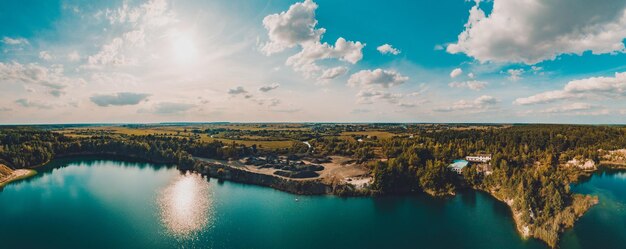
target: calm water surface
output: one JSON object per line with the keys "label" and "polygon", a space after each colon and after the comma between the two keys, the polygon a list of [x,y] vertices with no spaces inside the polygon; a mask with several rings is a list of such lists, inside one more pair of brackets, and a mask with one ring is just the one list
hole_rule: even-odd
{"label": "calm water surface", "polygon": [[[0,248],[359,248],[547,248],[536,240],[523,240],[517,235],[508,208],[485,194],[468,191],[448,199],[435,199],[425,196],[372,198],[341,198],[329,196],[297,196],[263,187],[204,179],[196,174],[184,174],[174,168],[163,165],[91,158],[58,159],[39,172],[35,177],[8,185],[0,193]],[[595,207],[563,236],[562,248],[626,248],[626,173],[604,173],[593,177],[590,181],[574,187],[575,191],[600,195],[601,204]]]}

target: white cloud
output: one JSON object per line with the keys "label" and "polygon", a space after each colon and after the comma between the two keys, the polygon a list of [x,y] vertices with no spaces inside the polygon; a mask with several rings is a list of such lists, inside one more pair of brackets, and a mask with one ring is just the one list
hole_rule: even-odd
{"label": "white cloud", "polygon": [[379,68],[374,70],[362,70],[358,72],[351,75],[348,81],[348,85],[353,86],[373,86],[377,85],[386,88],[393,86],[401,85],[402,84],[409,80],[409,77],[404,76],[392,70],[384,70]]}
{"label": "white cloud", "polygon": [[322,74],[319,78],[321,80],[328,80],[333,79],[342,75],[344,74],[349,70],[345,67],[339,66],[338,67],[334,67],[329,69],[324,70]]}
{"label": "white cloud", "polygon": [[543,110],[541,110],[541,112],[548,113],[560,113],[578,111],[582,111],[589,110],[595,107],[596,106],[587,103],[583,103],[578,102],[555,107],[550,108]]}
{"label": "white cloud", "polygon": [[620,0],[610,0],[604,1],[600,4],[594,1],[582,0],[561,0],[545,1],[539,0],[517,1],[494,0],[492,12],[487,16],[478,3],[470,9],[470,15],[463,32],[459,34],[457,43],[447,45],[447,52],[452,53],[464,53],[482,62],[490,61],[497,62],[517,62],[529,64],[534,64],[546,60],[552,60],[561,54],[581,54],[586,51],[590,51],[595,54],[622,53],[625,49],[623,41],[626,36],[626,1]]}
{"label": "white cloud", "polygon": [[524,70],[522,69],[509,69],[507,70],[508,78],[509,80],[513,81],[517,81],[523,78],[521,76],[524,72]]}
{"label": "white cloud", "polygon": [[103,46],[99,52],[94,55],[88,57],[88,63],[91,65],[122,65],[127,63],[127,61],[123,54],[121,54],[121,49],[124,42],[122,38],[114,38],[110,43]]}
{"label": "white cloud", "polygon": [[145,34],[143,29],[139,29],[131,31],[130,31],[123,34],[122,36],[124,39],[126,41],[133,46],[141,47],[146,44],[145,43]]}
{"label": "white cloud", "polygon": [[150,0],[136,7],[129,7],[127,3],[124,3],[120,8],[113,10],[107,9],[104,14],[111,24],[129,24],[137,26],[152,26],[157,27],[172,23],[177,21],[172,12],[168,8],[168,4],[166,0]]}
{"label": "white cloud", "polygon": [[306,1],[293,4],[288,10],[277,14],[273,14],[266,16],[263,20],[263,24],[268,32],[269,42],[262,45],[261,49],[267,56],[282,51],[288,48],[293,48],[300,45],[301,49],[297,54],[290,56],[285,63],[296,71],[303,73],[307,77],[313,77],[314,75],[322,73],[322,68],[315,62],[324,59],[336,59],[354,64],[361,60],[363,56],[362,51],[365,44],[359,42],[348,41],[340,36],[333,45],[321,41],[321,37],[325,32],[325,28],[316,28],[317,22],[315,18],[315,11],[318,5],[311,0],[304,0]]}
{"label": "white cloud", "polygon": [[2,40],[2,43],[9,45],[28,45],[29,43],[29,41],[27,39],[23,38],[12,38],[4,36]]}
{"label": "white cloud", "polygon": [[107,9],[104,14],[109,21],[111,25],[117,25],[112,28],[122,28],[127,31],[115,37],[101,47],[100,51],[87,57],[87,68],[96,68],[104,66],[116,66],[132,64],[136,63],[136,59],[127,55],[137,48],[142,48],[146,43],[146,36],[148,31],[153,31],[162,35],[165,29],[164,25],[173,24],[177,22],[173,12],[169,11],[167,0],[151,0],[135,7],[129,7],[126,1],[120,8],[113,10]]}
{"label": "white cloud", "polygon": [[295,70],[304,73],[308,78],[319,72],[323,69],[315,63],[316,61],[324,59],[338,59],[349,63],[354,64],[361,60],[363,56],[362,49],[365,45],[359,42],[346,41],[344,38],[340,37],[336,41],[334,46],[324,43],[323,44],[318,42],[303,44],[302,50],[298,53],[289,57],[286,62],[286,65],[291,66]]}
{"label": "white cloud", "polygon": [[373,89],[366,89],[360,90],[357,94],[357,104],[373,104],[377,100],[384,101],[391,104],[400,105],[400,101],[405,95],[401,94],[385,92]]}
{"label": "white cloud", "polygon": [[90,96],[90,100],[97,105],[102,107],[115,106],[136,105],[145,100],[151,95],[147,94],[139,93],[123,92],[118,93],[108,94],[98,94],[91,97]]}
{"label": "white cloud", "polygon": [[393,47],[392,45],[388,44],[384,44],[382,45],[377,47],[377,50],[382,54],[390,54],[397,55],[402,52],[401,51]]}
{"label": "white cloud", "polygon": [[317,21],[315,18],[315,11],[319,5],[310,0],[306,0],[303,2],[294,4],[289,7],[288,11],[284,11],[278,14],[273,14],[266,16],[263,20],[264,27],[268,30],[269,41],[261,49],[268,55],[282,51],[288,48],[292,48],[299,44],[319,42],[320,39],[325,30],[324,28],[316,29]]}
{"label": "white cloud", "polygon": [[458,68],[456,68],[452,70],[450,74],[451,79],[452,78],[457,78],[455,77],[459,76],[463,73],[462,69]]}
{"label": "white cloud", "polygon": [[278,83],[272,83],[272,84],[260,87],[259,90],[259,91],[264,92],[268,92],[276,89],[280,87],[280,84]]}
{"label": "white cloud", "polygon": [[548,103],[560,100],[573,98],[578,97],[582,97],[581,95],[577,95],[560,90],[556,90],[552,91],[549,91],[523,98],[517,98],[514,102],[515,104],[526,105],[544,103]]}
{"label": "white cloud", "polygon": [[472,81],[454,82],[449,83],[449,86],[453,88],[467,88],[472,90],[479,91],[483,89],[487,86],[488,83],[483,81],[471,80]]}
{"label": "white cloud", "polygon": [[74,62],[81,60],[80,59],[80,55],[77,51],[74,51],[70,52],[67,56],[68,60]]}
{"label": "white cloud", "polygon": [[65,76],[63,66],[59,65],[54,65],[50,67],[44,67],[34,63],[26,64],[21,64],[16,62],[10,63],[4,63],[0,62],[0,82],[21,83],[34,85],[38,85],[45,88],[48,90],[58,90],[49,92],[54,95],[58,95],[59,91],[65,88],[70,84],[81,84],[85,82],[81,79],[73,79]]}
{"label": "white cloud", "polygon": [[473,79],[475,77],[474,73],[470,73],[472,72],[468,73],[467,76],[471,79]]}
{"label": "white cloud", "polygon": [[621,97],[626,96],[626,72],[616,73],[614,77],[595,77],[569,81],[562,90],[557,90],[549,91],[533,95],[528,97],[516,99],[514,103],[522,105],[545,103],[568,99],[575,99],[587,97],[595,95],[607,97]]}
{"label": "white cloud", "polygon": [[39,58],[43,60],[48,61],[52,60],[53,57],[52,57],[48,51],[40,51],[39,56]]}
{"label": "white cloud", "polygon": [[486,95],[483,95],[471,101],[463,100],[458,101],[454,103],[450,106],[438,108],[434,109],[434,111],[439,112],[447,112],[464,110],[465,111],[475,112],[484,111],[495,106],[499,101],[494,97]]}

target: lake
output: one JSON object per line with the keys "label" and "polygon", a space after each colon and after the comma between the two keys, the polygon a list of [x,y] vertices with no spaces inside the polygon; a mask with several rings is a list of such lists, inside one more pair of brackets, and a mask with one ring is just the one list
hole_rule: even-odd
{"label": "lake", "polygon": [[[85,158],[59,159],[40,169],[37,176],[7,185],[0,193],[0,247],[5,248],[359,248],[547,248],[537,240],[523,240],[517,234],[507,206],[481,192],[465,191],[452,198],[436,199],[425,195],[375,198],[343,198],[331,196],[297,196],[269,188],[202,178],[196,174],[185,174],[170,166],[120,160]],[[562,248],[623,248],[626,244],[626,173],[604,173],[594,175],[592,179],[572,188],[577,192],[594,194],[600,196],[600,204],[594,207],[572,228],[563,235]]]}

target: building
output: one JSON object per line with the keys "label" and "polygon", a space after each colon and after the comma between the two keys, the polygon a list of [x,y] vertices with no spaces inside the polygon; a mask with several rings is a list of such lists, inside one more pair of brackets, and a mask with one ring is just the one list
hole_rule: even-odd
{"label": "building", "polygon": [[456,160],[454,160],[453,163],[448,166],[452,171],[458,174],[462,174],[462,172],[463,168],[468,167],[466,166],[470,163],[468,161],[460,159]]}
{"label": "building", "polygon": [[469,162],[480,163],[486,163],[490,161],[492,157],[491,154],[479,154],[475,155],[466,156],[465,159],[465,160]]}

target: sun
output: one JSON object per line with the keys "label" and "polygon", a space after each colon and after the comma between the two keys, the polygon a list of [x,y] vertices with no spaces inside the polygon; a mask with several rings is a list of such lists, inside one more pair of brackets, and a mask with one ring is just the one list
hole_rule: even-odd
{"label": "sun", "polygon": [[181,63],[188,63],[192,62],[196,58],[197,52],[196,45],[192,36],[188,34],[179,33],[171,36],[172,40],[171,39],[172,50],[173,56],[176,62]]}

